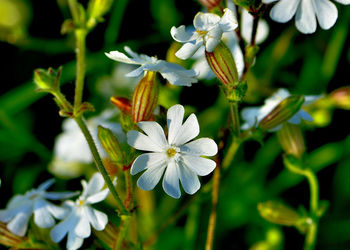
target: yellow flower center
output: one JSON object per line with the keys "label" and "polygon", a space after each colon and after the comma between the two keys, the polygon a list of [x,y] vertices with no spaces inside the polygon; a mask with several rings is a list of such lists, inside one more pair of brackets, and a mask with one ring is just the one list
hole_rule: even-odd
{"label": "yellow flower center", "polygon": [[167,151],[168,156],[170,157],[174,157],[176,155],[177,151],[173,148],[169,148]]}
{"label": "yellow flower center", "polygon": [[79,200],[78,205],[79,207],[83,205],[84,204],[84,200]]}

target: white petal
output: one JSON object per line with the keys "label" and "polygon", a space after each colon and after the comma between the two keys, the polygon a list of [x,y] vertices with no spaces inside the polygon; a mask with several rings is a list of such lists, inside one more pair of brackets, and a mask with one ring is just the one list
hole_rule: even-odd
{"label": "white petal", "polygon": [[206,40],[205,44],[206,48],[206,51],[210,52],[214,52],[213,51],[221,41],[221,38],[223,33],[221,29],[219,28],[215,29],[210,30],[206,36]]}
{"label": "white petal", "polygon": [[336,7],[333,3],[328,0],[311,0],[314,1],[314,6],[319,25],[320,23],[321,28],[326,30],[332,27],[335,23],[337,19],[338,15],[338,11]]}
{"label": "white petal", "polygon": [[164,67],[159,71],[161,75],[171,83],[171,84],[181,86],[191,86],[193,82],[194,83],[197,82],[197,77],[196,79],[197,73],[193,70],[187,70],[183,68],[183,67],[177,64],[171,63],[165,63]]}
{"label": "white petal", "polygon": [[166,163],[167,159],[167,155],[164,153],[146,153],[137,157],[133,163],[131,169],[130,173],[133,175],[134,175],[146,169],[147,168],[160,167],[164,165]]}
{"label": "white petal", "polygon": [[163,150],[166,150],[168,146],[168,145],[164,132],[162,128],[157,122],[149,121],[145,121],[143,122],[139,122],[138,125],[146,134],[157,146]]}
{"label": "white petal", "polygon": [[236,65],[237,72],[239,76],[240,79],[242,75],[244,70],[245,65],[243,52],[242,51],[240,47],[238,42],[233,43],[233,44],[231,48],[232,54],[234,58]]}
{"label": "white petal", "polygon": [[238,26],[238,23],[235,15],[230,9],[226,8],[224,10],[224,14],[221,19],[219,23],[220,27],[223,32],[227,32],[235,30]]}
{"label": "white petal", "polygon": [[46,207],[46,208],[50,213],[52,215],[56,218],[58,219],[62,219],[66,217],[70,211],[71,210],[66,207],[60,207],[50,203],[48,203]]}
{"label": "white petal", "polygon": [[312,116],[308,113],[305,111],[301,109],[297,114],[298,114],[301,119],[311,122],[314,120]]}
{"label": "white petal", "polygon": [[296,26],[299,31],[305,34],[307,34],[315,32],[317,26],[315,13],[314,8],[312,4],[312,1],[308,0],[301,0],[301,3],[298,8],[296,15]]}
{"label": "white petal", "polygon": [[182,25],[177,28],[173,26],[171,29],[171,35],[175,41],[183,43],[193,40],[193,32],[191,33],[187,32],[185,27],[186,26]]}
{"label": "white petal", "polygon": [[83,209],[85,209],[85,214],[92,226],[95,230],[99,231],[103,230],[108,222],[108,218],[106,214],[103,213],[88,206],[87,206]]}
{"label": "white petal", "polygon": [[246,107],[248,108],[244,108],[241,113],[243,120],[246,122],[243,126],[242,124],[242,129],[248,129],[252,127],[258,123],[260,121],[258,120],[260,108],[258,107]]}
{"label": "white petal", "polygon": [[141,76],[144,72],[144,66],[141,66],[132,71],[126,74],[125,77],[137,77]]}
{"label": "white petal", "polygon": [[350,0],[335,0],[336,2],[346,5],[350,4]]}
{"label": "white petal", "polygon": [[192,171],[185,166],[181,165],[180,165],[178,169],[179,171],[179,176],[180,180],[185,192],[189,194],[193,194],[199,190],[200,186],[201,186],[197,175]]}
{"label": "white petal", "polygon": [[164,162],[162,165],[158,165],[148,168],[147,169],[141,176],[137,181],[137,186],[142,189],[147,191],[150,190],[151,190],[156,186],[160,179],[163,174],[165,167],[166,169],[167,163],[168,162]]}
{"label": "white petal", "polygon": [[288,120],[289,123],[296,124],[300,124],[300,118],[297,112],[293,117]]}
{"label": "white petal", "polygon": [[205,57],[203,56],[195,62],[192,67],[193,70],[199,73],[197,77],[199,79],[207,79],[209,80],[214,78],[215,76],[215,75],[210,68]]}
{"label": "white petal", "polygon": [[199,124],[197,118],[195,114],[191,114],[187,119],[183,125],[181,126],[173,140],[172,144],[173,144],[176,146],[180,146],[189,141],[193,139],[197,136],[198,136],[200,128],[199,129]]}
{"label": "white petal", "polygon": [[323,97],[323,95],[312,95],[308,96],[304,96],[305,100],[303,104],[303,106],[306,106],[311,104],[319,99]]}
{"label": "white petal", "polygon": [[162,152],[163,152],[163,149],[149,137],[137,131],[133,130],[132,130],[127,133],[127,143],[131,146],[139,150],[147,151]]}
{"label": "white petal", "polygon": [[109,190],[110,189],[106,188],[105,189],[95,194],[91,195],[86,199],[86,203],[88,204],[92,204],[97,203],[106,199],[109,194]]}
{"label": "white petal", "polygon": [[61,241],[69,231],[73,231],[73,230],[78,222],[79,220],[79,216],[78,218],[74,211],[72,211],[67,218],[62,221],[55,226],[50,232],[51,240],[52,238],[53,242],[57,243]]}
{"label": "white petal", "polygon": [[216,166],[216,162],[210,159],[205,158],[197,156],[183,154],[180,160],[182,164],[183,165],[184,165],[194,172],[195,173],[200,176],[205,176],[209,174],[214,170]]}
{"label": "white petal", "polygon": [[4,210],[0,210],[0,221],[7,223],[19,213],[31,213],[32,202],[28,201],[23,202],[25,203],[19,204],[17,202],[17,207],[9,207],[9,208]]}
{"label": "white petal", "polygon": [[268,4],[274,2],[279,0],[262,0],[263,3]]}
{"label": "white petal", "polygon": [[220,22],[220,16],[214,14],[208,13],[204,13],[200,12],[198,13],[197,13],[194,19],[193,23],[196,30],[204,31],[208,31]]}
{"label": "white petal", "polygon": [[73,232],[69,232],[67,242],[67,249],[70,250],[74,250],[78,249],[82,246],[84,239],[80,237],[79,237]]}
{"label": "white petal", "polygon": [[178,198],[182,195],[181,194],[179,184],[179,172],[178,167],[174,160],[172,161],[170,161],[164,175],[163,181],[162,185],[165,192],[170,196],[177,199]]}
{"label": "white petal", "polygon": [[47,206],[50,204],[47,201],[43,200],[39,200],[35,202],[34,207],[34,220],[35,224],[42,228],[47,228],[52,227],[55,223],[55,222],[48,209],[47,210]]}
{"label": "white petal", "polygon": [[89,197],[89,196],[99,192],[103,187],[105,183],[104,179],[100,173],[98,172],[96,172],[91,178],[88,183],[86,187],[86,189],[85,187],[81,196],[87,198],[85,197]]}
{"label": "white petal", "polygon": [[181,105],[177,104],[169,108],[167,114],[168,135],[168,142],[171,146],[174,142],[174,140],[178,133],[182,125],[182,123],[184,115],[184,107]]}
{"label": "white petal", "polygon": [[180,150],[181,154],[190,154],[198,156],[213,156],[217,154],[218,150],[217,143],[216,145],[215,141],[209,138],[202,138],[195,140],[180,147]]}
{"label": "white petal", "polygon": [[47,190],[55,181],[54,179],[50,179],[41,184],[38,188],[38,190],[43,191]]}
{"label": "white petal", "polygon": [[185,60],[193,56],[195,53],[203,43],[203,40],[201,39],[199,40],[197,40],[196,43],[193,43],[189,42],[184,44],[175,54],[177,57],[183,60]]}
{"label": "white petal", "polygon": [[91,233],[91,229],[88,218],[85,212],[86,206],[85,206],[79,209],[81,209],[82,210],[80,216],[79,221],[75,227],[74,230],[74,234],[79,237],[81,238],[85,238],[89,237]]}
{"label": "white petal", "polygon": [[24,236],[27,230],[28,224],[28,222],[31,216],[32,212],[31,208],[27,207],[27,209],[17,214],[16,215],[7,225],[7,228],[13,233],[19,236]]}
{"label": "white petal", "polygon": [[[242,13],[241,21],[242,19],[241,28],[241,34],[243,38],[246,42],[250,42],[251,38],[252,31],[253,25],[253,17],[245,8]],[[259,20],[257,30],[256,39],[256,43],[259,44],[264,41],[267,37],[269,30],[268,23],[264,20]]]}
{"label": "white petal", "polygon": [[58,200],[67,199],[72,197],[78,194],[78,192],[46,192],[43,196],[44,198],[52,200]]}
{"label": "white petal", "polygon": [[[287,22],[292,19],[296,12],[301,0],[281,0],[271,9],[270,16],[273,20],[283,23]],[[306,0],[309,1],[311,0]]]}
{"label": "white petal", "polygon": [[126,56],[125,54],[118,51],[110,51],[109,53],[105,53],[105,55],[111,59],[116,61],[125,63],[130,64],[139,64],[139,62],[137,62],[134,60]]}

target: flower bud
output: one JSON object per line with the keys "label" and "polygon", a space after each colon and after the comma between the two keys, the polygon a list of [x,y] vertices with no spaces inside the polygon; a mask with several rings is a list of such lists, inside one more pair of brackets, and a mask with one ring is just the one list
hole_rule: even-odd
{"label": "flower bud", "polygon": [[89,3],[88,7],[88,11],[87,11],[89,16],[88,27],[93,27],[96,23],[96,21],[100,21],[103,20],[103,15],[105,15],[110,9],[112,5],[113,1],[114,0],[90,0]]}
{"label": "flower bud", "polygon": [[124,161],[124,155],[121,147],[119,143],[117,138],[116,138],[111,130],[103,127],[102,126],[98,126],[98,137],[101,144],[109,156],[112,161],[118,164],[122,164]]}
{"label": "flower bud", "polygon": [[122,97],[112,96],[110,99],[111,102],[122,112],[126,114],[131,114],[131,101],[129,99]]}
{"label": "flower bud", "polygon": [[302,158],[301,157],[305,151],[305,146],[304,139],[300,126],[293,124],[288,123],[284,123],[281,129],[277,131],[278,140],[286,154],[296,156],[294,157],[300,158]]}
{"label": "flower bud", "polygon": [[239,80],[236,65],[232,54],[229,48],[222,42],[220,42],[215,49],[211,52],[205,51],[205,55],[208,63],[210,67],[217,77],[224,85],[229,86],[236,86]]}
{"label": "flower bud", "polygon": [[265,130],[269,130],[274,128],[279,125],[287,121],[295,115],[300,109],[305,100],[303,96],[301,95],[293,95],[288,97],[281,102],[266,116],[261,120],[259,124],[261,128]]}
{"label": "flower bud", "polygon": [[221,0],[199,0],[199,2],[209,10],[218,6],[221,2]]}
{"label": "flower bud", "polygon": [[133,95],[131,112],[132,110],[132,119],[134,123],[150,120],[153,112],[157,104],[158,94],[158,84],[156,78],[156,72],[151,71],[147,71],[145,76],[141,80],[134,91]]}
{"label": "flower bud", "polygon": [[346,110],[350,110],[350,86],[346,86],[337,89],[330,93],[330,95],[329,95],[332,101],[333,101],[337,108],[345,109]]}
{"label": "flower bud", "polygon": [[59,85],[60,77],[62,69],[62,67],[58,68],[58,70],[55,70],[51,68],[47,69],[49,70],[41,69],[36,69],[34,72],[34,81],[37,87],[38,92],[39,91],[48,92],[52,92],[58,89]]}
{"label": "flower bud", "polygon": [[280,202],[276,201],[267,201],[258,204],[258,210],[260,215],[265,219],[270,222],[281,225],[290,226],[294,226],[298,224],[300,217],[298,213],[294,210]]}

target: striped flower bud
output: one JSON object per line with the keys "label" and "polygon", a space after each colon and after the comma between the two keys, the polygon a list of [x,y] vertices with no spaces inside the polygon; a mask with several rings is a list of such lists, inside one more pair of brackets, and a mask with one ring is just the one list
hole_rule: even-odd
{"label": "striped flower bud", "polygon": [[267,201],[258,204],[258,210],[260,215],[266,220],[273,223],[281,225],[290,226],[294,226],[298,225],[300,218],[299,214],[296,211],[280,202],[276,201]]}
{"label": "striped flower bud", "polygon": [[131,114],[131,101],[129,99],[122,97],[112,96],[110,99],[111,102],[122,112],[126,114]]}
{"label": "striped flower bud", "polygon": [[199,2],[209,10],[218,6],[221,2],[221,0],[199,0]]}
{"label": "striped flower bud", "polygon": [[156,78],[156,72],[150,71],[146,71],[145,76],[141,80],[134,91],[133,95],[131,111],[132,111],[132,119],[134,123],[150,120],[153,112],[157,104],[158,92],[158,84]]}
{"label": "striped flower bud", "polygon": [[279,142],[283,149],[288,155],[292,155],[298,158],[302,158],[301,157],[305,151],[305,146],[304,139],[300,126],[294,124],[288,123],[284,123],[281,129],[277,131],[277,134]]}
{"label": "striped flower bud", "polygon": [[98,126],[98,137],[101,144],[109,156],[112,161],[117,164],[122,164],[124,161],[124,155],[121,147],[119,143],[117,138],[116,138],[111,130],[103,127],[102,126]]}
{"label": "striped flower bud", "polygon": [[296,114],[300,109],[305,100],[304,96],[300,95],[293,95],[286,98],[281,102],[267,115],[261,120],[259,124],[261,128],[265,130],[269,130],[274,128],[283,123],[286,122]]}
{"label": "striped flower bud", "polygon": [[208,63],[210,67],[217,77],[224,85],[229,86],[237,86],[239,79],[238,74],[235,62],[232,54],[229,48],[221,41],[217,46],[212,52],[205,51],[205,55]]}
{"label": "striped flower bud", "polygon": [[333,101],[337,108],[345,109],[346,110],[350,110],[350,86],[346,86],[337,89],[330,93],[330,97],[332,101]]}

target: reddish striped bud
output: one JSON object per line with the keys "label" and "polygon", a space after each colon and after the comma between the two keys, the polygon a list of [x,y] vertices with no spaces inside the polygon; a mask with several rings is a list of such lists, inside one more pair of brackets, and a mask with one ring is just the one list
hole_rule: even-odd
{"label": "reddish striped bud", "polygon": [[305,146],[304,139],[300,126],[293,124],[288,123],[284,123],[281,129],[277,131],[278,140],[286,154],[296,156],[294,157],[301,158],[305,151]]}
{"label": "reddish striped bud", "polygon": [[142,121],[146,121],[151,119],[153,112],[157,104],[158,92],[158,84],[156,78],[156,72],[151,71],[147,71],[146,75],[142,78],[134,91],[132,102],[132,119],[134,123]]}
{"label": "reddish striped bud", "polygon": [[229,48],[222,42],[220,42],[215,49],[211,52],[205,51],[205,55],[208,63],[210,67],[217,77],[224,85],[229,86],[236,86],[239,80],[236,65],[232,54]]}
{"label": "reddish striped bud", "polygon": [[350,86],[346,86],[337,89],[330,93],[330,97],[336,106],[336,107],[347,110],[350,110]]}
{"label": "reddish striped bud", "polygon": [[280,202],[276,201],[267,201],[258,204],[258,210],[260,215],[266,220],[273,223],[281,225],[290,226],[295,226],[299,224],[300,218],[299,214],[296,211]]}
{"label": "reddish striped bud", "polygon": [[300,109],[305,100],[303,96],[299,95],[294,95],[290,96],[285,99],[280,103],[266,116],[261,120],[259,124],[262,129],[266,130],[270,130],[287,121],[295,115]]}
{"label": "reddish striped bud", "polygon": [[209,10],[218,6],[221,2],[221,0],[199,0],[199,2]]}
{"label": "reddish striped bud", "polygon": [[131,101],[129,99],[122,97],[112,96],[110,99],[111,102],[121,111],[126,114],[131,114]]}

